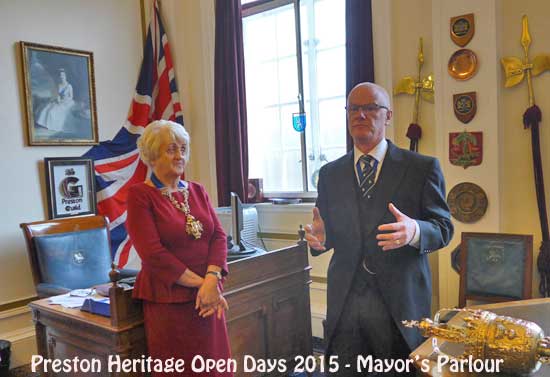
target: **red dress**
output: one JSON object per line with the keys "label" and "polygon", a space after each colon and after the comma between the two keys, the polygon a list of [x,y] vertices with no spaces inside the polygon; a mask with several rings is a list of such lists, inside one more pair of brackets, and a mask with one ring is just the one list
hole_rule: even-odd
{"label": "red dress", "polygon": [[[185,232],[186,218],[159,190],[144,183],[136,184],[129,189],[126,227],[130,237],[142,261],[142,268],[137,277],[133,293],[134,297],[143,300],[145,327],[149,355],[154,359],[166,360],[172,358],[184,360],[185,372],[168,374],[152,372],[154,376],[172,375],[191,376],[233,376],[231,372],[212,371],[200,373],[191,370],[191,361],[197,355],[214,360],[231,358],[224,316],[219,321],[215,315],[204,318],[199,317],[194,307],[198,289],[181,286],[175,283],[187,268],[201,276],[206,273],[208,264],[221,267],[223,276],[227,274],[227,255],[226,236],[204,188],[198,183],[188,182],[190,213],[203,224],[203,232],[201,238],[197,240]],[[178,201],[183,202],[183,194],[176,192],[172,194]]]}

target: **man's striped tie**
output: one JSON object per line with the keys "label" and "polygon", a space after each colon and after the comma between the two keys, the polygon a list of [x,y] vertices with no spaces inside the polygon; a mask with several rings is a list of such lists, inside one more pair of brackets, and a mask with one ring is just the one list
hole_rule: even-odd
{"label": "man's striped tie", "polygon": [[362,155],[357,162],[356,167],[358,173],[359,181],[359,185],[361,192],[362,197],[366,197],[370,199],[369,193],[374,186],[376,173],[378,162],[376,159],[369,155]]}

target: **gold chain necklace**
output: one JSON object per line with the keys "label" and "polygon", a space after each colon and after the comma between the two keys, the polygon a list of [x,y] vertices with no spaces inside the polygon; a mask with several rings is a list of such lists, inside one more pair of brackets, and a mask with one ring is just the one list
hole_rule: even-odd
{"label": "gold chain necklace", "polygon": [[177,201],[167,187],[161,188],[161,192],[163,196],[167,197],[174,207],[180,211],[185,214],[186,220],[186,233],[196,239],[200,239],[202,235],[203,229],[203,224],[198,220],[190,213],[190,209],[188,200],[189,196],[189,191],[185,188],[178,188],[178,191],[182,193],[185,201],[181,202]]}

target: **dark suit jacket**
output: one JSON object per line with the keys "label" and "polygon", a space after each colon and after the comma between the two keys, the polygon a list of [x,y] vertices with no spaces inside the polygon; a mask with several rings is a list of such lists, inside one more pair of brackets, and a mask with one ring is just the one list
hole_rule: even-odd
{"label": "dark suit jacket", "polygon": [[[326,250],[334,248],[334,253],[328,268],[328,282],[326,335],[328,339],[328,349],[341,312],[345,309],[345,302],[358,266],[364,258],[364,251],[368,249],[368,264],[375,272],[384,300],[410,348],[414,349],[422,340],[420,333],[413,329],[405,329],[400,321],[417,319],[430,316],[431,296],[431,274],[426,255],[448,244],[453,234],[453,227],[445,197],[445,185],[443,176],[437,159],[398,148],[388,141],[388,149],[379,176],[372,193],[374,197],[372,209],[375,213],[367,231],[361,234],[361,227],[358,198],[356,192],[357,181],[354,169],[353,152],[323,166],[319,175],[317,206],[325,223],[326,233]],[[400,211],[418,222],[420,230],[420,249],[406,245],[396,250],[384,251],[376,244],[377,226],[397,221],[387,207],[391,201]],[[313,256],[322,253],[312,249]]]}

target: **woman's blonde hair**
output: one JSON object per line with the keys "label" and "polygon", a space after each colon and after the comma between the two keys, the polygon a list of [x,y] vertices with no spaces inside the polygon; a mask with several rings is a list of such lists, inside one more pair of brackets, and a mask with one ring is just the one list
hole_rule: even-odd
{"label": "woman's blonde hair", "polygon": [[168,132],[173,141],[183,142],[186,145],[184,159],[189,162],[189,147],[190,137],[184,126],[172,121],[164,120],[152,121],[147,127],[146,125],[145,130],[137,142],[141,158],[146,165],[151,166],[151,162],[156,160],[160,155],[161,136],[164,132]]}

